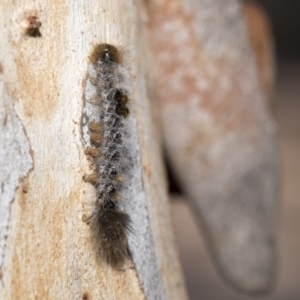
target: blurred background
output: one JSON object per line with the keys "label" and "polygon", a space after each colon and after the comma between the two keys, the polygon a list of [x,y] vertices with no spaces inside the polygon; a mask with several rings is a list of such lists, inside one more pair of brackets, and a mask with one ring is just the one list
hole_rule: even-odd
{"label": "blurred background", "polygon": [[[275,94],[274,105],[276,118],[278,122],[279,132],[278,140],[281,151],[282,173],[282,191],[279,230],[279,265],[277,286],[272,295],[260,297],[258,299],[279,300],[300,300],[300,204],[300,84],[300,0],[277,1],[273,0],[259,0],[258,2],[269,16],[273,32],[276,55],[277,81],[275,88]],[[253,298],[238,293],[224,283],[213,265],[199,230],[188,205],[175,186],[172,191],[172,217],[182,266],[190,299],[194,300],[198,299],[207,300],[213,299],[232,300],[239,299],[244,300]]]}

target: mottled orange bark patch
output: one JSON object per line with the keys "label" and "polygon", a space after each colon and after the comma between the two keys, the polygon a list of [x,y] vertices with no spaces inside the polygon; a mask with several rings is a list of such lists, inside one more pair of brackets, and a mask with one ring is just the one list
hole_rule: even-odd
{"label": "mottled orange bark patch", "polygon": [[[215,125],[221,129],[224,133],[230,131],[238,126],[242,128],[252,126],[256,113],[249,104],[241,101],[242,95],[241,85],[244,71],[242,65],[237,68],[230,59],[225,56],[217,60],[202,51],[193,30],[192,25],[194,21],[194,16],[186,12],[182,6],[170,5],[171,1],[165,1],[162,5],[151,10],[150,21],[151,30],[153,31],[153,46],[154,60],[157,73],[156,80],[157,87],[156,92],[158,102],[162,110],[166,110],[173,105],[182,105],[182,109],[185,109],[186,104],[195,100],[199,102],[198,109],[206,112],[213,118]],[[228,83],[228,87],[221,86],[224,81]],[[193,139],[197,144],[199,139],[194,136]]]}
{"label": "mottled orange bark patch", "polygon": [[[63,29],[66,25],[63,21],[68,19],[56,16],[59,10],[59,16],[68,14],[68,7],[57,2],[54,9],[49,8],[46,15],[41,12],[40,18],[43,20],[43,36],[37,39],[26,36],[22,36],[16,45],[16,53],[15,58],[17,67],[18,87],[18,93],[13,97],[14,101],[22,101],[22,105],[26,116],[34,118],[50,118],[55,110],[59,99],[59,91],[64,79],[60,77],[62,69],[67,57],[56,57],[62,53],[60,48],[66,38]],[[35,16],[27,16],[29,27],[39,27],[41,24],[40,20]]]}
{"label": "mottled orange bark patch", "polygon": [[272,100],[274,80],[274,56],[272,37],[270,26],[270,22],[268,17],[261,6],[255,1],[247,0],[244,5],[244,13],[247,24],[249,35],[251,45],[254,51],[255,56],[259,70],[259,74],[262,87],[264,91],[267,96],[268,101]]}

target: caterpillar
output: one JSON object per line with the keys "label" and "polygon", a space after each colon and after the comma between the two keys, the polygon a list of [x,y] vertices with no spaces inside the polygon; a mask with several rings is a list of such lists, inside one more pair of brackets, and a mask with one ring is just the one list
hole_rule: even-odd
{"label": "caterpillar", "polygon": [[94,91],[88,100],[93,102],[99,106],[99,117],[97,122],[89,122],[88,126],[90,143],[91,147],[86,148],[86,154],[91,157],[94,169],[94,173],[84,176],[84,180],[93,184],[96,188],[96,198],[91,215],[85,219],[91,230],[91,235],[97,252],[105,262],[114,267],[121,267],[130,256],[127,237],[128,233],[131,229],[131,220],[128,214],[120,209],[120,203],[123,199],[122,190],[126,182],[126,175],[130,166],[130,153],[126,140],[128,132],[129,96],[131,92],[128,77],[128,73],[123,65],[123,56],[121,51],[115,46],[108,44],[100,44],[95,46],[90,58],[90,65],[88,76],[89,85],[93,87]]}

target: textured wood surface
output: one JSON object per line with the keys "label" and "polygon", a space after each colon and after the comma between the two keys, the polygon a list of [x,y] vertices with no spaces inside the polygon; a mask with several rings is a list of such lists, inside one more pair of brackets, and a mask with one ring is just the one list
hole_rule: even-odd
{"label": "textured wood surface", "polygon": [[[21,3],[1,1],[0,6],[1,33],[0,46],[1,77],[0,82],[0,131],[1,197],[0,208],[1,272],[0,299],[186,299],[185,291],[169,221],[169,207],[167,202],[165,176],[162,166],[160,147],[149,101],[146,50],[139,8],[135,1],[81,1],[77,2],[25,1]],[[83,173],[89,173],[89,163],[84,152],[81,123],[83,108],[83,92],[89,56],[94,45],[103,42],[126,47],[128,68],[132,79],[133,95],[132,104],[136,115],[137,151],[139,164],[136,168],[135,183],[138,188],[135,199],[129,199],[125,207],[132,216],[134,232],[128,242],[133,255],[133,265],[120,271],[96,261],[90,239],[88,227],[81,218],[95,198],[94,188],[82,180]],[[41,21],[40,34],[32,35],[33,29],[28,30],[28,26],[39,26]]]}
{"label": "textured wood surface", "polygon": [[270,50],[270,37],[264,24],[262,35],[256,41],[261,42],[265,39],[268,46],[253,52],[254,38],[250,42],[249,33],[256,32],[252,25],[254,16],[266,25],[263,16],[254,9],[251,22],[247,25],[242,3],[236,0],[225,1],[219,0],[154,0],[149,3],[149,25],[153,51],[152,63],[156,78],[155,94],[160,108],[166,152],[170,165],[190,203],[206,235],[206,240],[217,267],[227,282],[241,290],[252,294],[267,292],[273,287],[276,267],[276,226],[278,187],[278,169],[276,135],[276,126],[269,108],[268,102],[272,85],[272,54]]}

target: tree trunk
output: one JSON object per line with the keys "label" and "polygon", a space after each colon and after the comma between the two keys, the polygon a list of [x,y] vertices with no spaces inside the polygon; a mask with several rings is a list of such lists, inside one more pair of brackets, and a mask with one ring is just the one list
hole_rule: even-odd
{"label": "tree trunk", "polygon": [[[10,1],[2,1],[0,5],[1,28],[0,127],[1,200],[0,205],[0,260],[2,283],[0,290],[0,299],[186,299],[185,291],[171,230],[165,180],[158,134],[149,99],[149,81],[147,73],[147,47],[144,38],[143,24],[140,18],[141,11],[134,1],[101,1],[65,2],[37,1],[33,4],[27,1],[20,6]],[[127,66],[131,76],[132,92],[131,104],[135,113],[135,129],[137,137],[134,147],[137,153],[135,170],[130,182],[132,197],[123,205],[131,217],[133,233],[129,235],[129,247],[132,254],[133,268],[128,266],[122,270],[115,270],[105,263],[97,260],[90,239],[89,226],[82,221],[82,216],[89,211],[89,204],[95,201],[95,188],[82,180],[83,173],[90,173],[89,161],[85,153],[85,143],[82,134],[86,129],[82,119],[83,111],[88,109],[95,113],[97,108],[86,107],[83,97],[90,54],[94,46],[100,42],[125,47]]]}
{"label": "tree trunk", "polygon": [[[149,0],[149,25],[153,50],[152,64],[156,79],[156,99],[160,110],[166,154],[174,175],[192,206],[198,221],[204,229],[207,244],[217,267],[225,280],[239,290],[252,294],[264,293],[273,289],[276,272],[276,229],[278,189],[278,158],[276,138],[276,126],[270,109],[269,100],[272,96],[273,76],[273,60],[270,35],[264,17],[255,6],[246,6],[248,21],[245,17],[245,8],[242,1],[236,0],[225,1],[219,0]],[[254,17],[261,23],[258,31],[254,26]]]}

